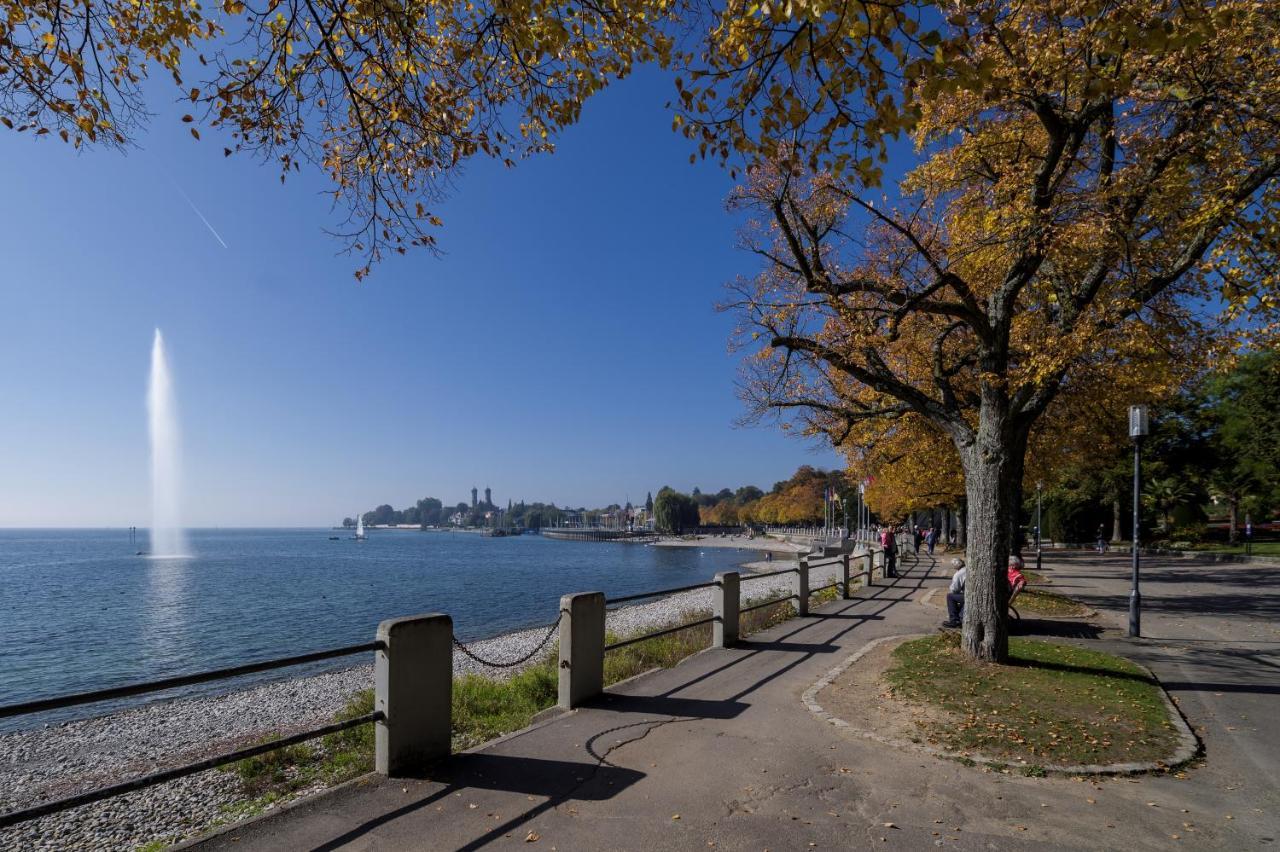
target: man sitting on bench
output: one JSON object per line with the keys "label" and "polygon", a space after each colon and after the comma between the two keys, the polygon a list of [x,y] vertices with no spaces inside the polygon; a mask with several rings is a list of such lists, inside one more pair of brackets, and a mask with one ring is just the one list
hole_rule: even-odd
{"label": "man sitting on bench", "polygon": [[[942,627],[955,628],[962,626],[962,616],[964,604],[964,592],[966,573],[964,559],[957,558],[951,561],[956,570],[946,597],[948,615],[948,619]],[[1020,617],[1012,605],[1014,600],[1027,584],[1027,580],[1021,570],[1025,563],[1019,555],[1011,555],[1008,563],[1007,578],[1009,585],[1009,608],[1015,618]]]}
{"label": "man sitting on bench", "polygon": [[951,565],[956,569],[952,579],[946,599],[949,620],[943,623],[943,627],[957,628],[962,625],[961,619],[964,603],[964,591],[966,575],[965,561],[960,558],[954,558]]}

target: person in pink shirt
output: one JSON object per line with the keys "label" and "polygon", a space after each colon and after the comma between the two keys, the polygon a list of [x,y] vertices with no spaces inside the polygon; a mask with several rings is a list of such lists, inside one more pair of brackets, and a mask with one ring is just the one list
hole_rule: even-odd
{"label": "person in pink shirt", "polygon": [[1007,571],[1011,602],[1027,583],[1027,579],[1021,571],[1025,564],[1023,558],[1015,554],[1010,556]]}

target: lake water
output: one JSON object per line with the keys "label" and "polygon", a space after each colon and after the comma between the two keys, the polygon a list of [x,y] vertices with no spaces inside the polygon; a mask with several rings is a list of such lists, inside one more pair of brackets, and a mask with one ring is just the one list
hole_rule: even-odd
{"label": "lake water", "polygon": [[[490,538],[472,534],[373,530],[366,542],[354,542],[346,531],[280,530],[191,530],[192,559],[148,559],[135,554],[148,548],[145,531],[133,545],[126,530],[0,530],[0,705],[202,671],[374,640],[377,623],[387,618],[430,612],[450,613],[459,639],[466,641],[554,621],[562,594],[594,590],[617,596],[702,582],[753,558],[748,551],[557,541],[536,536]],[[104,712],[104,704],[69,712],[0,721],[0,729]],[[329,667],[349,666],[360,657],[333,660]]]}

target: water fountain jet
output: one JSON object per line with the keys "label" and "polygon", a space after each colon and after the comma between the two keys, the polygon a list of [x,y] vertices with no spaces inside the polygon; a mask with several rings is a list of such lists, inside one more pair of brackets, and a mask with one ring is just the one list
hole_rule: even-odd
{"label": "water fountain jet", "polygon": [[180,522],[180,449],[178,424],[172,377],[168,366],[162,334],[157,327],[154,335],[147,400],[151,451],[152,519],[150,534],[150,556],[154,558],[182,558],[190,555],[185,534]]}

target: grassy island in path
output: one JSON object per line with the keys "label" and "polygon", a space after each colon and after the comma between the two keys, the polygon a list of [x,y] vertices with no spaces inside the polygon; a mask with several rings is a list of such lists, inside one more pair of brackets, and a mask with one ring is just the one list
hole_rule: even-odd
{"label": "grassy island in path", "polygon": [[1037,588],[1027,588],[1016,598],[1015,605],[1020,613],[1040,616],[1061,617],[1075,617],[1087,615],[1091,612],[1088,607],[1069,597]]}
{"label": "grassy island in path", "polygon": [[1008,666],[971,661],[960,652],[958,635],[948,633],[902,643],[893,653],[893,662],[884,675],[895,696],[930,710],[922,732],[929,743],[953,751],[1029,766],[1092,765],[1164,759],[1174,752],[1177,741],[1159,685],[1142,669],[1120,657],[1068,645],[1030,639],[1010,638]]}

